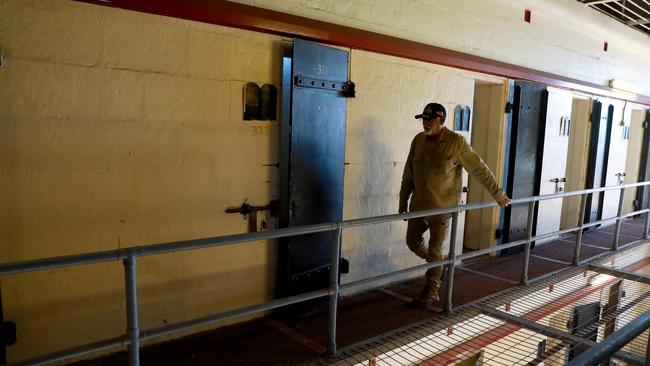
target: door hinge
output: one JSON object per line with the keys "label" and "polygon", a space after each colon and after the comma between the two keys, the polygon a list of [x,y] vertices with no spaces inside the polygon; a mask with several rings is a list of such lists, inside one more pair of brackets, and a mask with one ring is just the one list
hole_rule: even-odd
{"label": "door hinge", "polygon": [[513,103],[509,102],[506,102],[505,107],[505,113],[511,113],[513,109]]}
{"label": "door hinge", "polygon": [[301,75],[294,76],[294,86],[298,87],[302,87],[334,91],[340,92],[340,95],[347,98],[351,98],[355,97],[356,93],[356,89],[355,84],[351,81],[335,81],[320,79],[312,78]]}
{"label": "door hinge", "polygon": [[642,127],[644,128],[648,128],[649,121],[645,121],[642,123]]}

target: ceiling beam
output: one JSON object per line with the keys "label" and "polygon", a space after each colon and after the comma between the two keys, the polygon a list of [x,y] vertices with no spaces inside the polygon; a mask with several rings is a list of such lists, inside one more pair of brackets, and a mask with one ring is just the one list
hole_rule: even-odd
{"label": "ceiling beam", "polygon": [[594,0],[592,1],[584,1],[583,3],[586,5],[590,6],[607,3],[616,2],[620,0]]}
{"label": "ceiling beam", "polygon": [[650,17],[648,18],[642,18],[635,21],[628,21],[626,24],[629,26],[633,26],[646,24],[650,23]]}

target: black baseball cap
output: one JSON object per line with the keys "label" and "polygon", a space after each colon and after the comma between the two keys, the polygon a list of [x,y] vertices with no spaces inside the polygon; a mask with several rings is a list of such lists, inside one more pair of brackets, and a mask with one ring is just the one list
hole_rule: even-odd
{"label": "black baseball cap", "polygon": [[415,116],[416,120],[421,118],[426,119],[432,119],[437,117],[441,117],[446,120],[446,112],[445,107],[438,103],[428,103],[425,107],[422,113]]}

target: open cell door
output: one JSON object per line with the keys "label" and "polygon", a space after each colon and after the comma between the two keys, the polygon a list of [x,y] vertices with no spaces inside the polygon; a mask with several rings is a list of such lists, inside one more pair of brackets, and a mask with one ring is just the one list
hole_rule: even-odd
{"label": "open cell door", "polygon": [[[281,175],[280,227],[294,227],[313,224],[336,222],[342,220],[346,123],[346,101],[343,90],[348,79],[348,52],[311,42],[295,39],[292,50],[287,50],[283,62],[283,84],[280,167]],[[290,237],[278,242],[277,294],[281,297],[323,288],[328,285],[331,260],[331,249],[335,234],[330,232]]]}
{"label": "open cell door", "polygon": [[[553,88],[548,88],[548,97],[545,122],[545,132],[542,163],[539,187],[539,195],[546,195],[564,192],[566,181],[566,172],[571,124],[571,118],[573,95],[571,91]],[[546,200],[538,202],[538,212],[536,220],[536,234],[540,235],[560,230],[561,216],[557,214],[562,211],[563,198],[557,199]],[[549,241],[555,238],[548,238],[543,241]],[[538,240],[537,244],[542,243]]]}
{"label": "open cell door", "polygon": [[[539,194],[545,130],[546,107],[548,95],[546,85],[517,81],[514,83],[511,121],[506,127],[506,145],[504,157],[504,185],[507,195],[513,199],[534,196]],[[527,238],[528,203],[512,205],[506,208],[502,217],[500,233],[501,233],[501,244]],[[499,251],[500,256],[518,252],[523,249],[519,247]],[[534,225],[532,236],[535,232]]]}

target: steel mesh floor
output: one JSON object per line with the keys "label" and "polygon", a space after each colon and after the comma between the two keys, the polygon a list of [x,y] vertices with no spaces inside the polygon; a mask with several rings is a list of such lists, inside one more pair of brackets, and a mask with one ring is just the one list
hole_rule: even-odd
{"label": "steel mesh floor", "polygon": [[[523,252],[510,256],[478,261],[466,264],[465,266],[470,269],[476,271],[508,280],[513,281],[519,281],[523,272],[524,258]],[[530,280],[541,276],[565,268],[566,264],[559,263],[536,257],[530,257],[529,262],[529,271],[528,276]]]}
{"label": "steel mesh floor", "polygon": [[[435,317],[436,313],[429,310],[409,307],[407,302],[401,299],[379,291],[371,291],[342,299],[339,303],[337,325],[337,343],[341,346],[347,346],[410,324],[417,323]],[[285,324],[323,345],[327,345],[327,310],[326,309],[305,317],[295,317],[284,320]]]}
{"label": "steel mesh floor", "polygon": [[[539,291],[538,285],[524,287],[518,286],[523,266],[523,253],[503,257],[482,257],[455,268],[453,301],[454,307],[463,306],[456,315],[442,314],[437,306],[426,309],[415,309],[407,305],[410,299],[418,294],[425,282],[421,278],[340,299],[337,329],[337,343],[344,353],[342,358],[330,359],[321,357],[327,345],[327,306],[307,315],[297,315],[271,322],[260,320],[247,322],[146,347],[141,350],[142,365],[294,365],[317,364],[366,365],[427,365],[446,364],[470,355],[494,340],[510,337],[514,343],[502,349],[492,346],[481,355],[484,364],[518,364],[524,360],[534,362],[538,357],[538,334],[489,316],[481,315],[478,306],[484,306],[493,295],[499,293],[500,304],[489,304],[503,310],[509,295],[514,299],[521,296],[522,291]],[[568,237],[535,247],[531,253],[529,268],[529,280],[570,268],[566,263],[571,262],[574,246]],[[582,260],[607,252],[613,237],[608,227],[583,235]],[[621,245],[636,240],[632,234],[643,230],[644,219],[626,221],[622,226]],[[105,357],[77,363],[77,365],[127,365],[125,351]],[[571,345],[547,337],[552,347],[564,349]],[[519,305],[511,302],[509,311],[516,314]],[[555,294],[562,292],[562,285],[555,284]],[[444,303],[445,289],[443,284],[440,294]],[[544,364],[557,364],[545,357]],[[531,301],[532,306],[539,305],[539,296],[537,302]],[[472,320],[479,315],[480,324]],[[636,342],[645,345],[646,339]]]}
{"label": "steel mesh floor", "polygon": [[[543,257],[550,259],[562,261],[568,264],[572,263],[575,250],[575,241],[571,241],[567,240],[558,240],[540,245],[539,245],[532,249],[531,254]],[[588,259],[607,251],[607,249],[588,245],[580,245],[580,260]]]}
{"label": "steel mesh floor", "polygon": [[[295,340],[261,321],[257,320],[221,328],[211,331],[197,334],[166,342],[145,347],[141,349],[141,364],[161,366],[172,365],[249,365],[253,366],[278,365],[300,365],[318,359],[319,355]],[[102,358],[77,363],[73,365],[98,366],[128,365],[127,352],[120,352]]]}
{"label": "steel mesh floor", "polygon": [[[568,334],[566,322],[561,327],[549,321],[549,315],[560,316],[573,305],[591,301],[604,288],[609,288],[612,283],[605,282],[595,285],[585,284],[595,274],[591,272],[585,276],[577,269],[561,277],[557,283],[539,283],[523,289],[516,289],[499,296],[472,305],[457,316],[449,316],[423,323],[397,334],[388,336],[374,344],[346,352],[337,360],[321,360],[318,364],[343,366],[380,365],[447,365],[455,362],[471,360],[484,365],[565,365],[569,354],[579,352],[591,346],[588,340],[578,337],[568,340],[563,337],[549,335],[542,326],[556,326],[559,335]],[[642,334],[626,346],[614,359],[626,362],[643,360],[647,343],[647,335]],[[537,322],[541,325],[537,330],[522,326],[521,323],[505,321],[489,314],[480,314],[484,306]],[[650,308],[650,293],[636,292],[625,297],[645,312]],[[636,269],[650,266],[650,261],[646,260],[635,264]],[[649,286],[632,282],[633,286],[642,287]],[[523,290],[525,299],[517,299]],[[621,316],[632,310],[630,306]],[[636,295],[645,296],[640,301]],[[619,328],[626,322],[622,320]],[[507,311],[504,301],[508,303]]]}
{"label": "steel mesh floor", "polygon": [[[465,270],[462,266],[456,268],[454,280],[454,290],[452,293],[452,304],[455,306],[460,306],[493,294],[514,286],[513,282],[508,282]],[[417,296],[425,284],[425,279],[419,279],[408,281],[388,287],[387,289],[394,292],[409,298],[413,298]],[[441,299],[440,304],[444,304],[446,300],[446,293],[447,285],[444,281],[439,293]]]}
{"label": "steel mesh floor", "polygon": [[[621,232],[627,236],[631,236],[637,238],[642,238],[644,228],[643,227],[644,223],[642,222],[630,221],[629,223],[623,222],[621,225]],[[611,225],[600,229],[599,231],[603,232],[614,233],[615,231],[615,225]]]}

